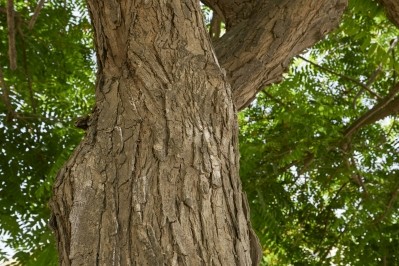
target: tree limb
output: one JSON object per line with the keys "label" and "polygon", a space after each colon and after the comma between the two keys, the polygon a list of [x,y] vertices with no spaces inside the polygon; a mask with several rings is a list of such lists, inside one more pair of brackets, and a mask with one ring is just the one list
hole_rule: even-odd
{"label": "tree limb", "polygon": [[[22,31],[20,26],[25,23],[20,13],[15,10],[14,11],[15,28],[18,33],[20,36],[24,36],[23,32]],[[7,8],[1,7],[0,5],[0,13],[7,15]]]}
{"label": "tree limb", "polygon": [[345,130],[344,134],[344,138],[348,139],[361,128],[365,126],[373,123],[390,115],[396,115],[399,111],[399,95],[398,97],[399,89],[399,83],[397,83],[391,90],[388,95],[384,97],[381,101],[363,115],[357,119]]}
{"label": "tree limb", "polygon": [[[369,93],[370,91],[370,87],[375,81],[380,74],[382,72],[383,68],[382,64],[380,63],[370,76],[367,81],[363,89],[368,91]],[[398,38],[395,38],[391,41],[390,46],[387,53],[394,52],[394,49],[397,44],[399,40],[399,36]],[[360,90],[357,94],[354,99],[354,103],[356,102],[357,98],[361,95],[363,90]],[[378,98],[381,99],[381,97]]]}
{"label": "tree limb", "polygon": [[398,197],[399,191],[399,186],[397,186],[393,192],[392,191],[390,199],[383,213],[378,216],[373,222],[375,224],[379,223],[384,220],[389,213],[392,208]]}
{"label": "tree limb", "polygon": [[[336,26],[347,4],[347,0],[336,0],[308,1],[302,0],[286,1],[258,1],[251,11],[247,10],[243,13],[250,13],[250,16],[229,29],[214,45],[220,65],[225,69],[233,91],[233,97],[238,110],[243,109],[253,100],[257,93],[266,86],[281,80],[281,76],[287,68],[292,58],[321,39]],[[204,2],[224,2],[226,1],[213,1],[208,0]]]}
{"label": "tree limb", "polygon": [[36,7],[33,15],[30,21],[29,22],[28,26],[29,30],[32,30],[40,13],[40,12],[44,5],[45,1],[46,0],[40,0]]}

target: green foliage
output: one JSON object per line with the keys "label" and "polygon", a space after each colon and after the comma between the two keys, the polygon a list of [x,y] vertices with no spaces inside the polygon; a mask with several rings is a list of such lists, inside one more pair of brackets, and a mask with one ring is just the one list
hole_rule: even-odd
{"label": "green foliage", "polygon": [[[93,102],[93,69],[90,25],[87,17],[78,12],[85,7],[80,3],[53,1],[46,1],[32,30],[27,27],[38,1],[15,1],[16,21],[17,68],[14,72],[8,68],[8,40],[6,34],[0,34],[0,64],[5,84],[0,83],[2,98],[0,105],[0,146],[0,235],[7,236],[6,244],[16,251],[14,258],[24,265],[56,265],[54,238],[47,226],[49,214],[47,203],[51,194],[51,185],[57,172],[81,138],[82,133],[73,128],[73,122],[78,116],[88,112]],[[6,14],[0,11],[0,32],[7,32]],[[11,106],[7,106],[4,93],[8,89]],[[0,0],[0,7],[4,8],[6,1]],[[0,253],[0,262],[4,257],[5,253]]]}
{"label": "green foliage", "polygon": [[380,7],[371,1],[352,1],[339,29],[303,55],[295,60],[283,83],[267,88],[261,92],[254,103],[240,114],[241,136],[240,142],[241,158],[241,177],[250,201],[252,221],[264,248],[264,265],[369,265],[399,265],[398,243],[399,215],[397,198],[399,191],[399,125],[396,117],[390,116],[382,121],[361,127],[351,138],[344,138],[346,129],[380,100],[375,95],[386,96],[397,81],[398,68],[395,55],[398,51],[398,47],[392,45],[399,34],[398,30],[385,17]]}

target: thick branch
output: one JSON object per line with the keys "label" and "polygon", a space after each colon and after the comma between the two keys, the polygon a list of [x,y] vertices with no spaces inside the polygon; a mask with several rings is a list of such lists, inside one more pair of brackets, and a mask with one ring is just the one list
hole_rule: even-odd
{"label": "thick branch", "polygon": [[251,16],[247,19],[242,21],[229,30],[226,34],[215,43],[215,50],[220,64],[225,69],[233,90],[233,95],[237,109],[241,109],[248,105],[254,98],[257,92],[266,86],[281,80],[281,76],[287,68],[291,58],[297,55],[305,49],[313,45],[324,37],[330,31],[337,26],[341,15],[347,4],[347,0],[331,0],[314,1],[296,0],[294,1],[261,1],[253,9]]}
{"label": "thick branch", "polygon": [[391,89],[390,93],[371,109],[359,118],[352,123],[347,129],[344,134],[344,138],[349,138],[361,128],[365,126],[373,123],[390,115],[396,115],[399,111],[399,95],[398,97],[399,89],[399,82]]}

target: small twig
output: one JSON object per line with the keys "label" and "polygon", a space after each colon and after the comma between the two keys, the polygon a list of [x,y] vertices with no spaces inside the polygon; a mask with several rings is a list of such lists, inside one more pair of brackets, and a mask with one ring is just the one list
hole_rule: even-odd
{"label": "small twig", "polygon": [[[373,84],[383,69],[382,64],[380,63],[370,76],[365,85],[368,89]],[[393,51],[399,40],[399,37],[392,40],[388,49],[387,53],[389,53],[392,51]],[[355,103],[357,98],[361,95],[363,91],[361,90],[359,90],[359,91],[354,98],[354,100],[353,102]],[[363,87],[363,89],[364,89],[366,90],[367,89]]]}
{"label": "small twig", "polygon": [[[391,54],[392,52],[392,62],[396,62],[396,56],[395,49],[392,49]],[[394,70],[393,73],[393,84],[396,84],[397,75],[397,71]],[[396,37],[398,38],[392,40],[391,43],[392,44],[394,42],[396,41],[394,40],[398,41],[399,37]]]}
{"label": "small twig", "polygon": [[[379,65],[376,69],[372,74],[368,80],[366,84],[367,87],[371,86],[371,85],[375,80],[380,73],[381,73],[382,69],[382,64],[379,64]],[[395,46],[398,44],[399,38],[399,37],[396,38],[392,40],[388,49],[387,53],[391,53],[389,52],[394,51]]]}
{"label": "small twig", "polygon": [[[337,237],[336,238],[337,242],[346,232],[346,228],[349,227],[354,221],[355,217],[354,214],[345,225],[347,227],[341,231],[339,233]],[[336,244],[336,242],[332,243],[331,243],[327,249],[325,251],[320,257],[321,259],[319,260],[321,263],[325,261],[330,251]],[[359,208],[360,202],[359,202],[356,207],[357,210],[359,210]],[[322,243],[321,241],[320,244]]]}
{"label": "small twig", "polygon": [[269,98],[280,105],[287,108],[289,107],[283,102],[271,94],[265,89],[263,89],[262,92]]}
{"label": "small twig", "polygon": [[28,29],[31,30],[32,30],[40,13],[40,12],[44,5],[45,1],[46,0],[40,0],[36,7],[33,15],[30,21],[29,20]]}
{"label": "small twig", "polygon": [[392,131],[394,128],[395,124],[397,120],[396,119],[398,118],[394,117],[393,116],[392,124],[386,134],[386,136],[390,136]]}
{"label": "small twig", "polygon": [[315,155],[313,153],[309,152],[307,152],[307,154],[303,161],[303,166],[298,172],[298,174],[299,176],[305,173],[313,163],[315,160]]}
{"label": "small twig", "polygon": [[359,86],[365,90],[366,90],[372,95],[378,99],[379,99],[383,98],[380,96],[375,92],[370,89],[367,85],[360,82],[354,78],[345,75],[340,73],[338,73],[332,70],[320,65],[301,56],[298,56],[298,59],[299,58],[327,72],[342,78],[352,82]]}
{"label": "small twig", "polygon": [[365,85],[368,89],[376,79],[381,72],[382,70],[382,66],[380,63],[378,66],[373,72],[367,81]]}
{"label": "small twig", "polygon": [[351,154],[350,162],[347,158],[347,164],[349,168],[352,165],[354,168],[356,173],[352,174],[351,176],[355,183],[362,188],[365,197],[368,197],[368,192],[365,185],[360,172],[358,168],[355,160],[353,154]]}
{"label": "small twig", "polygon": [[29,120],[44,121],[49,123],[53,123],[60,120],[56,119],[58,118],[51,117],[47,117],[43,116],[40,114],[34,114],[30,113],[26,114],[21,112],[14,112],[14,114],[13,118],[23,121],[28,122]]}
{"label": "small twig", "polygon": [[24,40],[21,41],[22,47],[22,56],[23,66],[27,82],[29,93],[31,105],[33,113],[36,113],[36,104],[34,98],[34,94],[33,89],[32,82],[28,68],[27,58],[25,42]]}
{"label": "small twig", "polygon": [[375,219],[373,223],[375,224],[379,223],[383,220],[384,220],[386,216],[387,216],[389,212],[392,208],[398,196],[399,192],[399,186],[397,186],[393,192],[390,194],[392,195],[384,211],[379,217]]}
{"label": "small twig", "polygon": [[7,3],[7,15],[8,35],[8,51],[9,55],[10,67],[11,70],[15,70],[17,67],[17,59],[16,61],[17,55],[16,51],[15,34],[15,27],[14,8],[14,4],[13,0],[8,0]]}

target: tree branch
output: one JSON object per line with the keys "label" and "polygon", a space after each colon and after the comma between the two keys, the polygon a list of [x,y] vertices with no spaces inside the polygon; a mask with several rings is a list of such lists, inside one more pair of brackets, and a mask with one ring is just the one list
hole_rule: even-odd
{"label": "tree branch", "polygon": [[36,113],[36,105],[35,101],[34,96],[32,81],[29,71],[27,59],[26,48],[25,42],[22,38],[21,44],[22,48],[22,55],[23,67],[25,74],[28,87],[30,100],[33,113]]}
{"label": "tree branch", "polygon": [[[15,10],[14,11],[14,16],[15,24],[14,24],[17,31],[22,37],[24,36],[20,26],[25,23],[20,13]],[[7,8],[1,7],[0,5],[0,13],[7,15]]]}
{"label": "tree branch", "polygon": [[281,106],[286,107],[284,108],[288,108],[288,105],[284,103],[284,102],[279,99],[275,97],[271,94],[265,89],[262,90],[262,91],[266,96],[267,97],[271,99],[271,100],[275,102]]}
{"label": "tree branch", "polygon": [[7,110],[7,120],[13,119],[12,118],[14,114],[14,110],[11,103],[10,98],[10,92],[9,88],[6,83],[4,77],[1,67],[0,70],[0,86],[2,89],[2,98],[4,103]]}
{"label": "tree branch", "polygon": [[[362,88],[366,90],[369,92],[370,92],[369,88],[375,81],[380,74],[382,72],[383,68],[382,64],[380,63],[370,76],[367,81],[365,85],[366,86]],[[398,38],[395,38],[391,41],[389,49],[388,49],[387,53],[394,52],[394,49],[397,44],[399,40],[399,36]],[[355,103],[358,97],[362,94],[362,90],[360,90],[357,94],[354,99],[354,103]]]}
{"label": "tree branch", "polygon": [[40,13],[40,12],[44,5],[45,1],[46,0],[40,0],[36,7],[33,15],[30,21],[29,22],[28,26],[29,30],[32,30]]}
{"label": "tree branch", "polygon": [[362,192],[364,193],[365,197],[368,197],[368,192],[364,182],[360,171],[358,167],[355,159],[353,153],[351,153],[350,158],[346,158],[345,160],[348,168],[349,170],[352,166],[356,172],[351,174],[351,177],[355,184],[362,188]]}
{"label": "tree branch", "polygon": [[398,97],[399,89],[399,82],[394,86],[393,86],[388,95],[384,97],[381,101],[363,115],[357,119],[345,130],[344,134],[344,138],[348,139],[361,128],[365,126],[373,123],[390,115],[396,115],[399,111],[399,95]]}
{"label": "tree branch", "polygon": [[391,197],[383,213],[372,222],[375,224],[379,223],[383,220],[384,220],[389,213],[389,212],[392,208],[394,204],[397,199],[399,192],[399,187],[398,185],[392,193],[391,192]]}
{"label": "tree branch", "polygon": [[369,92],[372,95],[378,99],[382,99],[382,97],[375,92],[370,89],[367,85],[360,82],[354,78],[338,73],[332,70],[315,63],[301,56],[296,56],[299,58],[321,69],[334,75],[342,78],[352,82]]}
{"label": "tree branch", "polygon": [[15,70],[17,67],[17,62],[16,58],[17,54],[16,52],[15,35],[15,27],[14,8],[14,4],[13,0],[7,0],[7,17],[8,37],[8,51],[9,55],[10,67],[11,70]]}
{"label": "tree branch", "polygon": [[[229,29],[215,44],[215,49],[220,65],[225,69],[233,91],[233,97],[238,110],[243,109],[253,100],[257,93],[266,86],[281,80],[281,76],[287,68],[292,58],[321,39],[338,24],[341,15],[347,4],[347,0],[327,0],[315,1],[293,0],[291,1],[258,1],[253,8],[250,16]],[[209,1],[205,2],[226,2],[224,1]]]}

